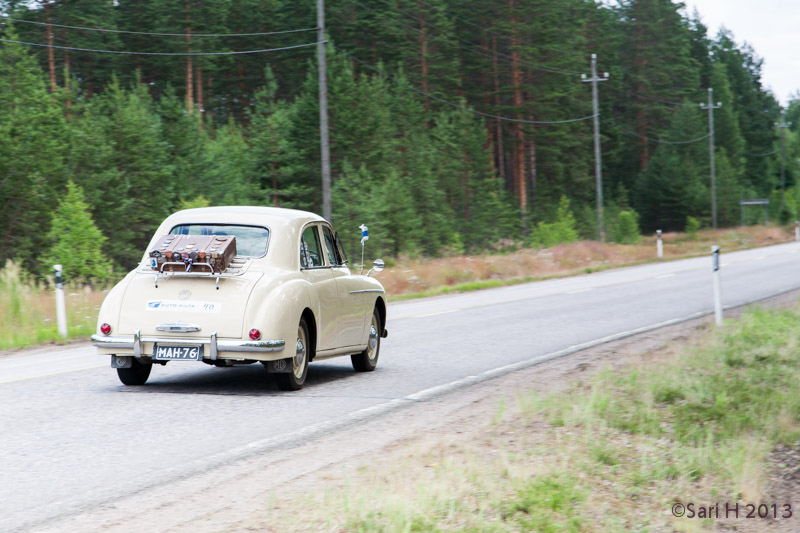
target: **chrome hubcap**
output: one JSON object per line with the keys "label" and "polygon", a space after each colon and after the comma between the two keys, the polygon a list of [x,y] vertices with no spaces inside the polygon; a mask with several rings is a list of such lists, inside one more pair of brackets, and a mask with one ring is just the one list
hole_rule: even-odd
{"label": "chrome hubcap", "polygon": [[370,360],[374,359],[376,355],[376,350],[378,343],[379,334],[378,333],[376,321],[374,317],[370,329],[368,345],[368,356]]}
{"label": "chrome hubcap", "polygon": [[306,350],[305,333],[302,328],[298,328],[298,337],[296,347],[296,354],[293,360],[293,372],[296,378],[302,378],[304,367],[304,363],[306,356]]}

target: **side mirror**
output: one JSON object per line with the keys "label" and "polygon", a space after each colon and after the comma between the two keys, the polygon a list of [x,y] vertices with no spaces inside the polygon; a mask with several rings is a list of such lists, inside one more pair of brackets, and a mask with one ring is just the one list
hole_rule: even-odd
{"label": "side mirror", "polygon": [[367,274],[367,278],[374,270],[374,272],[379,273],[384,269],[385,265],[384,261],[381,259],[377,259],[373,262],[373,266]]}

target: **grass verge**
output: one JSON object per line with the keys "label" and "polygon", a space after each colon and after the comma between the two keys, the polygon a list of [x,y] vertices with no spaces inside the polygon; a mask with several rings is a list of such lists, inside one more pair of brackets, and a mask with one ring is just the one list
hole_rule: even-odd
{"label": "grass verge", "polygon": [[[55,299],[54,291],[37,285],[27,280],[21,269],[12,263],[8,263],[0,272],[0,350],[25,347],[43,343],[64,341],[57,331]],[[65,287],[65,298],[67,311],[68,339],[87,338],[95,331],[98,311],[106,292],[83,288]]]}
{"label": "grass verge", "polygon": [[[274,499],[268,508],[260,509],[250,526],[270,530],[270,524],[282,524],[281,531],[608,531],[650,530],[689,531],[731,528],[750,531],[785,530],[792,525],[783,520],[743,520],[746,504],[776,504],[791,503],[792,494],[784,495],[787,501],[766,501],[768,480],[773,476],[768,459],[772,451],[781,446],[797,447],[800,430],[800,308],[779,311],[755,309],[679,349],[671,348],[638,365],[600,372],[563,392],[544,396],[530,391],[500,402],[494,415],[468,437],[452,435],[415,439],[396,457],[364,466],[336,487],[332,482],[296,499]],[[696,507],[738,502],[743,510],[739,519],[674,517],[671,506],[692,502]]]}
{"label": "grass verge", "polygon": [[[547,249],[523,249],[508,253],[416,259],[404,258],[387,262],[392,265],[378,276],[393,301],[491,288],[602,271],[610,269],[660,261],[656,256],[655,237],[634,245],[627,245],[584,241],[560,245]],[[720,245],[723,253],[792,241],[794,237],[793,228],[753,226],[723,230],[705,230],[692,237],[679,233],[668,233],[663,235],[664,261],[709,255],[711,245]]]}

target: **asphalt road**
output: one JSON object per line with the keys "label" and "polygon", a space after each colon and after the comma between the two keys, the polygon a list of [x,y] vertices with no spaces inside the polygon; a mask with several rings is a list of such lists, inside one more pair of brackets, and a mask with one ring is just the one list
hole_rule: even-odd
{"label": "asphalt road", "polygon": [[[550,357],[565,355],[581,347],[712,312],[711,261],[706,257],[615,270],[577,277],[393,304],[389,306],[388,339],[384,339],[378,369],[373,373],[355,374],[347,357],[311,364],[305,389],[295,393],[280,392],[260,365],[221,369],[188,362],[154,368],[148,385],[140,388],[122,387],[108,361],[88,345],[40,349],[0,358],[0,531],[33,530],[53,519],[90,509],[97,505],[268,450],[285,449],[335,429],[367,420],[380,414]],[[724,305],[732,307],[800,288],[800,244],[793,243],[723,255],[721,278]]]}

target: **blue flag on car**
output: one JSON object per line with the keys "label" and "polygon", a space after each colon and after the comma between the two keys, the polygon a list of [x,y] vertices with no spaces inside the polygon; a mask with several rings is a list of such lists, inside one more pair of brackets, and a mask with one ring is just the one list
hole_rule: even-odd
{"label": "blue flag on car", "polygon": [[368,231],[368,227],[363,224],[358,227],[361,229],[362,240],[361,238],[361,244],[363,245],[365,241],[369,239]]}

